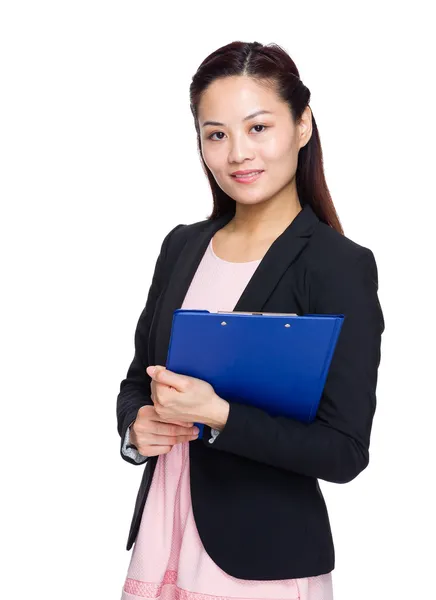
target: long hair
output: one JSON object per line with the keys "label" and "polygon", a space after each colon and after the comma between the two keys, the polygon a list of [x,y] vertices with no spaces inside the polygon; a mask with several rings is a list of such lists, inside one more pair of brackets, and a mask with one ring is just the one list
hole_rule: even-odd
{"label": "long hair", "polygon": [[[200,65],[192,79],[190,87],[190,106],[196,129],[199,154],[212,191],[213,201],[213,211],[207,218],[211,220],[236,211],[236,202],[220,188],[202,156],[200,130],[198,122],[198,107],[202,94],[213,81],[219,78],[244,75],[253,78],[263,85],[270,85],[277,93],[280,98],[288,104],[294,123],[297,123],[310,100],[310,91],[301,81],[297,67],[288,54],[277,44],[263,45],[257,42],[250,43],[234,41],[212,52]],[[317,125],[312,112],[312,134],[308,143],[299,150],[296,174],[296,183],[299,200],[301,205],[309,204],[319,219],[333,228],[343,235],[344,233],[329,192],[325,178],[321,145]]]}

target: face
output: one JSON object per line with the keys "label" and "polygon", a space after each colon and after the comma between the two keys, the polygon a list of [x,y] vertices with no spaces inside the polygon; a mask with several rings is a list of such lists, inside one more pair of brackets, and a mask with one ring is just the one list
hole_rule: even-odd
{"label": "face", "polygon": [[[201,99],[198,112],[202,152],[204,160],[220,188],[236,201],[245,204],[253,204],[265,201],[286,193],[294,183],[299,149],[309,141],[311,133],[311,111],[307,106],[300,123],[295,126],[288,105],[279,98],[274,90],[260,85],[248,76],[230,76],[225,78],[216,80],[207,88]],[[263,170],[257,179],[246,183],[240,182],[230,174],[240,170]]]}

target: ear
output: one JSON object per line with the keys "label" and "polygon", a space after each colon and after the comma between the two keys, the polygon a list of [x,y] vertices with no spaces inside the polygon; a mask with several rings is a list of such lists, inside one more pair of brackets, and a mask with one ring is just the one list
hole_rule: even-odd
{"label": "ear", "polygon": [[297,125],[299,134],[299,148],[304,147],[309,141],[312,135],[312,113],[311,109],[309,105],[307,105],[303,112]]}

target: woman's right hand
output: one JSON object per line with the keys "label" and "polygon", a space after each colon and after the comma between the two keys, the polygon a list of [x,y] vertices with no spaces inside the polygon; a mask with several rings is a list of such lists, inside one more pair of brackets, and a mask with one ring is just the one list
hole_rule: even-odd
{"label": "woman's right hand", "polygon": [[191,441],[198,438],[198,434],[194,433],[193,423],[184,423],[180,421],[175,421],[172,423],[162,421],[152,405],[145,405],[139,409],[136,419],[130,427],[130,432],[129,436],[131,443],[135,445],[141,455],[146,456],[156,456],[170,452],[173,446],[178,443]]}

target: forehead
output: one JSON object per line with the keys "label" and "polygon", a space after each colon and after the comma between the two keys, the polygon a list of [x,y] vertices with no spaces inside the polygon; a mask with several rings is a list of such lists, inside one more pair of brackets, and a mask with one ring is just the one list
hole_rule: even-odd
{"label": "forehead", "polygon": [[199,120],[213,119],[218,120],[229,118],[243,119],[249,113],[259,109],[269,110],[277,114],[285,110],[286,104],[281,101],[274,90],[246,76],[227,76],[213,81],[203,93],[199,104],[198,111]]}

